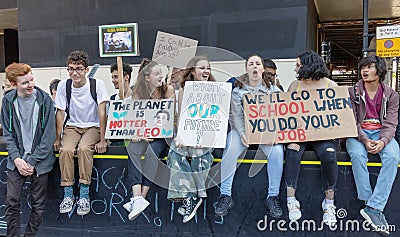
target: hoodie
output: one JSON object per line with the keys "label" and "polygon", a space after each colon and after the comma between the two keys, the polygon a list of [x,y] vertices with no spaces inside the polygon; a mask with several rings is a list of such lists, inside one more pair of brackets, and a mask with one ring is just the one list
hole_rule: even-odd
{"label": "hoodie", "polygon": [[54,111],[53,102],[49,95],[38,87],[35,87],[36,91],[36,101],[33,116],[33,120],[36,125],[32,148],[29,155],[25,155],[21,131],[20,122],[18,118],[16,106],[17,92],[15,89],[9,91],[3,96],[0,120],[3,128],[3,134],[7,147],[8,153],[7,164],[7,168],[14,171],[16,167],[13,161],[17,158],[21,158],[34,167],[36,171],[37,175],[45,174],[52,170],[55,159],[53,148],[54,141],[56,136]]}
{"label": "hoodie", "polygon": [[[398,121],[399,97],[397,93],[390,87],[383,83],[381,83],[383,90],[382,105],[380,113],[380,120],[382,127],[380,130],[380,140],[384,141],[385,145],[391,141],[395,135],[395,133]],[[365,118],[366,114],[366,104],[364,87],[362,79],[354,86],[349,88],[349,92],[357,127],[358,133],[358,140],[364,144],[368,138],[362,129],[361,124]]]}

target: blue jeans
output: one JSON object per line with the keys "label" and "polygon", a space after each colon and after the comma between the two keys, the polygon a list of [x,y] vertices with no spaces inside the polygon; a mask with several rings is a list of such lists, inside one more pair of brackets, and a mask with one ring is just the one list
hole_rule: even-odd
{"label": "blue jeans", "polygon": [[[347,151],[351,158],[352,168],[358,195],[358,199],[367,201],[367,205],[378,210],[383,211],[391,191],[397,172],[397,167],[400,160],[399,147],[394,138],[384,147],[382,151],[378,153],[382,162],[382,167],[380,171],[374,191],[373,192],[370,183],[369,174],[367,166],[368,158],[368,153],[363,143],[354,138],[348,138],[346,141],[346,145]],[[370,140],[379,140],[380,134],[380,130],[363,130]]]}
{"label": "blue jeans", "polygon": [[[222,194],[231,196],[232,185],[237,165],[237,161],[239,157],[247,148],[246,146],[242,144],[240,136],[236,130],[232,129],[228,134],[227,138],[226,147],[223,152],[221,166],[221,182],[220,193]],[[280,182],[282,177],[284,153],[282,144],[281,144],[271,146],[269,145],[261,145],[259,146],[268,158],[267,172],[269,181],[268,194],[270,196],[275,196],[279,195]]]}

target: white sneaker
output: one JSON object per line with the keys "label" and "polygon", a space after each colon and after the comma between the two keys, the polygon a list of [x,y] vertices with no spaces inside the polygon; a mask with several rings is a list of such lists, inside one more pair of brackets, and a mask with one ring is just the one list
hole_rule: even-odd
{"label": "white sneaker", "polygon": [[328,225],[328,226],[333,227],[335,226],[337,222],[336,217],[336,206],[335,206],[332,204],[326,204],[324,199],[323,203],[322,201],[323,218],[323,222]]}
{"label": "white sneaker", "polygon": [[129,202],[128,202],[123,205],[124,209],[125,209],[129,212],[133,211],[132,210],[133,202],[133,198],[131,198]]}
{"label": "white sneaker", "polygon": [[184,204],[180,205],[178,209],[178,213],[183,216],[184,215],[185,215],[186,210],[186,206],[187,205]]}
{"label": "white sneaker", "polygon": [[287,202],[288,209],[289,213],[289,217],[290,221],[295,221],[301,218],[302,214],[301,213],[300,207],[300,203],[295,199]]}
{"label": "white sneaker", "polygon": [[139,197],[134,197],[132,200],[133,203],[131,211],[128,216],[129,220],[133,220],[144,210],[145,210],[150,203],[141,196],[137,196]]}

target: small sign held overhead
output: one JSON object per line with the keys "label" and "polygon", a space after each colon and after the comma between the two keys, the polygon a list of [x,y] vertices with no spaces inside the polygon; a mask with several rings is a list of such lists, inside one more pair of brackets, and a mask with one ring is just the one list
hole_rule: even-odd
{"label": "small sign held overhead", "polygon": [[130,56],[139,56],[138,32],[138,28],[137,23],[125,23],[127,24],[105,25],[99,26],[99,45],[100,57]]}
{"label": "small sign held overhead", "polygon": [[199,41],[188,38],[159,31],[158,31],[153,51],[153,55],[152,60],[156,61],[157,63],[169,66],[180,68],[185,68],[187,63],[191,58],[195,56],[198,42]]}

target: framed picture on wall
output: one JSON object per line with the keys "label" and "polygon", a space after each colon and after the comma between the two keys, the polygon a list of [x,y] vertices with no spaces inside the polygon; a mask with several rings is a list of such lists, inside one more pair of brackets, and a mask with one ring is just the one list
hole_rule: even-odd
{"label": "framed picture on wall", "polygon": [[138,31],[138,23],[125,23],[127,24],[103,25],[99,26],[99,45],[100,57],[130,56],[139,56]]}

